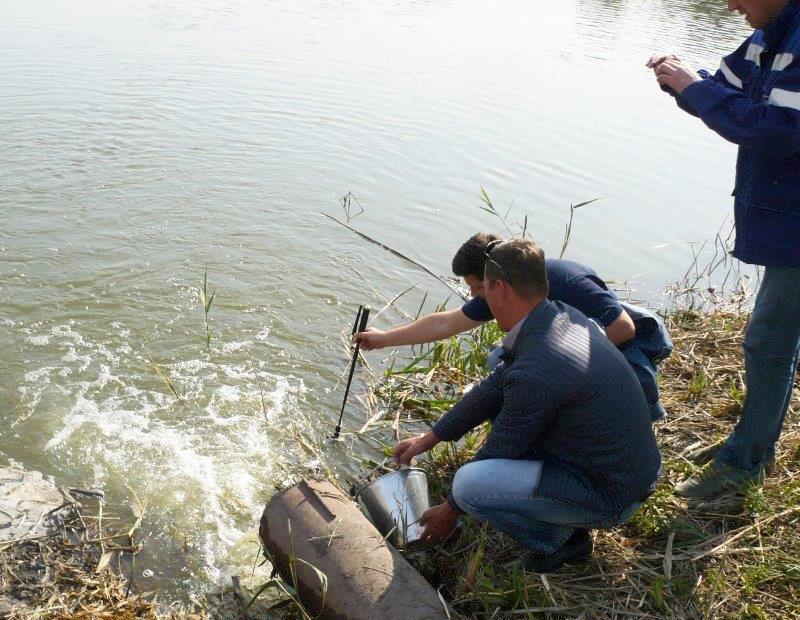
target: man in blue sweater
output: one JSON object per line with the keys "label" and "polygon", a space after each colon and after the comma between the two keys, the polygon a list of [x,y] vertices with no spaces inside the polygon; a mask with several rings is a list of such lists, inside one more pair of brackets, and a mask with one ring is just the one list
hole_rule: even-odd
{"label": "man in blue sweater", "polygon": [[506,332],[504,359],[492,374],[469,392],[425,434],[401,442],[395,449],[395,461],[406,464],[441,441],[455,441],[487,420],[492,422],[488,437],[472,461],[458,470],[448,500],[428,510],[421,521],[425,528],[423,539],[433,542],[450,534],[461,512],[486,521],[511,536],[529,550],[523,558],[524,568],[544,573],[592,554],[591,528],[611,528],[628,519],[639,506],[659,474],[660,456],[650,421],[647,403],[632,368],[595,322],[568,305],[548,300],[547,273],[542,249],[532,242],[518,239],[500,243],[489,250],[485,269],[484,296],[501,329]]}
{"label": "man in blue sweater", "polygon": [[739,146],[734,194],[736,241],[732,254],[741,261],[766,267],[744,340],[747,393],[740,419],[731,435],[723,442],[705,447],[689,456],[705,468],[676,488],[676,494],[690,498],[709,498],[762,479],[762,472],[775,464],[775,450],[791,397],[800,350],[800,0],[728,0],[728,9],[744,14],[748,23],[757,30],[733,53],[723,58],[719,70],[713,75],[705,71],[695,72],[690,65],[673,55],[654,55],[648,63],[662,87],[675,97],[679,107],[701,119],[710,129]]}
{"label": "man in blue sweater", "polygon": [[[657,365],[672,352],[672,343],[662,322],[656,315],[643,308],[629,304],[623,304],[592,269],[573,261],[558,259],[546,259],[545,266],[549,287],[548,298],[552,301],[559,301],[574,307],[601,326],[609,340],[621,350],[639,379],[647,400],[652,422],[665,417],[665,411],[659,400],[657,381]],[[450,337],[469,330],[494,318],[484,296],[483,278],[486,250],[502,241],[498,235],[477,233],[464,242],[452,260],[452,273],[463,278],[473,297],[460,308],[426,315],[411,323],[386,331],[371,328],[357,335],[363,349],[368,350],[393,346],[425,343]],[[492,369],[496,361],[494,353],[489,365]],[[495,350],[497,354],[503,352],[500,348]]]}

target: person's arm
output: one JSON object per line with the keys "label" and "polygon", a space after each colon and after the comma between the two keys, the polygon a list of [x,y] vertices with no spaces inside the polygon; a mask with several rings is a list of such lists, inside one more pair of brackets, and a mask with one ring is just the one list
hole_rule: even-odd
{"label": "person's arm", "polygon": [[[659,84],[661,89],[672,97],[680,108],[691,115],[697,117],[698,113],[682,99],[674,89],[667,85],[663,84]],[[666,61],[671,60],[679,60],[675,54],[667,54],[661,53],[652,55],[646,66],[656,71],[659,66]],[[702,78],[710,77],[707,71],[702,70],[697,73]]]}
{"label": "person's arm", "polygon": [[502,406],[499,413],[493,422],[491,430],[485,442],[473,460],[500,459],[518,459],[523,458],[551,422],[556,410],[555,404],[543,384],[522,370],[511,369],[507,373]]}
{"label": "person's arm", "polygon": [[409,324],[386,331],[370,328],[363,332],[356,333],[355,337],[364,350],[380,349],[390,346],[411,345],[432,342],[450,337],[469,330],[479,325],[480,321],[475,321],[467,317],[460,308],[448,311],[438,312],[423,317]]}
{"label": "person's arm", "polygon": [[[735,86],[726,77],[726,73],[731,77],[724,58],[721,64],[721,68],[713,74],[705,69],[701,69],[695,73],[693,70],[685,76],[687,85],[695,81],[708,80],[730,87]],[[693,107],[670,85],[658,79],[661,89],[672,97],[681,109],[693,116],[699,117],[698,111]],[[659,67],[665,63],[673,63],[682,62],[680,58],[674,54],[653,54],[646,66],[652,69],[657,77]],[[745,48],[749,47],[750,39],[748,38],[737,51],[726,58],[733,57],[741,53]]]}
{"label": "person's arm", "polygon": [[393,456],[393,460],[398,464],[403,465],[410,465],[411,460],[415,457],[431,449],[439,443],[439,440],[432,431],[428,431],[427,433],[401,441],[395,448]]}
{"label": "person's arm", "polygon": [[439,419],[433,427],[432,431],[439,441],[456,441],[468,432],[482,423],[495,417],[501,409],[504,396],[502,371],[496,370],[472,389],[451,409]]}
{"label": "person's arm", "polygon": [[686,63],[680,60],[663,62],[656,70],[659,82],[675,90],[682,101],[692,108],[706,125],[725,139],[740,146],[766,151],[775,156],[790,156],[800,152],[800,60],[794,59],[779,73],[767,101],[754,102],[742,90],[743,84],[740,78],[734,74],[723,59],[719,74],[713,79],[703,79]]}
{"label": "person's arm", "polygon": [[620,304],[616,294],[609,290],[603,281],[592,273],[582,273],[567,280],[565,285],[559,287],[557,300],[565,303],[580,311],[588,317],[596,321],[604,330],[609,340],[618,347],[635,336],[635,326],[631,318],[624,310]]}
{"label": "person's arm", "polygon": [[624,308],[617,318],[605,328],[605,332],[608,339],[616,346],[620,346],[635,337],[636,331],[635,324]]}

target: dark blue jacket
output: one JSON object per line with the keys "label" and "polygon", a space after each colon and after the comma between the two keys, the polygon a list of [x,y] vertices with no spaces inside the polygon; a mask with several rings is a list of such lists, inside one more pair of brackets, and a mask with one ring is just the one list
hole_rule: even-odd
{"label": "dark blue jacket", "polygon": [[757,30],[733,53],[723,58],[719,70],[713,75],[701,70],[702,80],[687,87],[676,99],[682,108],[695,115],[722,137],[739,146],[735,187],[736,240],[733,255],[744,262],[770,266],[800,266],[800,0],[790,0],[775,22],[765,30]]}
{"label": "dark blue jacket", "polygon": [[491,431],[475,459],[511,459],[542,460],[544,469],[534,495],[557,499],[611,515],[617,514],[642,498],[659,475],[660,457],[643,392],[629,364],[596,324],[574,308],[561,303],[544,300],[528,316],[505,360],[492,374],[469,392],[434,425],[433,432],[441,441],[453,441],[487,420],[493,421]]}

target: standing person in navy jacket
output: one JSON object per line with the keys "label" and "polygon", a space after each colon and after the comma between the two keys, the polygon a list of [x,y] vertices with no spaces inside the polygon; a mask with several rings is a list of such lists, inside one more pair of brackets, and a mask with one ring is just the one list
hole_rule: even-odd
{"label": "standing person in navy jacket", "polygon": [[698,464],[706,464],[699,474],[677,486],[675,493],[688,498],[710,498],[750,482],[760,482],[764,470],[775,464],[775,451],[792,393],[800,349],[800,0],[728,0],[728,9],[745,15],[747,22],[757,30],[733,53],[723,58],[719,70],[713,75],[705,71],[695,72],[689,64],[674,55],[654,55],[648,63],[662,88],[672,94],[681,108],[698,117],[716,133],[739,146],[734,195],[736,238],[733,256],[746,263],[765,266],[764,275],[744,341],[747,393],[742,413],[733,433],[724,441],[699,450],[691,455]]}

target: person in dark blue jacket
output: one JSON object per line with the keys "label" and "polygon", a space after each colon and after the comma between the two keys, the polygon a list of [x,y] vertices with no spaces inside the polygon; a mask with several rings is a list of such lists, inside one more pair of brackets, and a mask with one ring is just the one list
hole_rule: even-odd
{"label": "person in dark blue jacket", "polygon": [[800,352],[800,0],[729,0],[728,9],[742,13],[755,31],[734,53],[724,57],[717,72],[696,71],[686,62],[673,55],[655,54],[648,62],[662,88],[675,97],[680,108],[696,116],[719,135],[739,146],[734,194],[736,236],[733,256],[744,262],[766,267],[744,340],[747,392],[742,413],[731,435],[725,441],[706,446],[690,455],[704,469],[678,486],[675,494],[691,498],[709,498],[740,488],[744,484],[761,481],[764,470],[774,465],[776,448],[790,400]]}
{"label": "person in dark blue jacket", "polygon": [[[570,260],[546,259],[545,263],[549,287],[548,299],[572,306],[594,321],[603,329],[610,341],[619,348],[630,364],[640,382],[648,403],[652,422],[665,417],[665,411],[659,400],[657,381],[657,365],[672,352],[672,343],[662,322],[657,315],[643,308],[622,303],[601,278],[590,268]],[[371,328],[356,335],[364,349],[368,350],[394,346],[424,343],[447,338],[471,329],[495,318],[484,296],[483,281],[485,254],[491,246],[503,241],[498,235],[478,233],[464,242],[453,258],[452,267],[454,274],[463,278],[473,297],[460,308],[425,316],[412,323],[386,331]],[[493,369],[504,349],[500,347],[490,355],[489,368]]]}
{"label": "person in dark blue jacket", "polygon": [[489,248],[485,271],[485,297],[500,328],[506,332],[504,358],[492,374],[466,394],[429,432],[400,442],[395,449],[395,461],[406,464],[441,441],[455,441],[484,422],[492,421],[488,436],[472,461],[457,470],[448,499],[422,515],[423,539],[432,543],[450,534],[461,512],[487,522],[519,541],[528,550],[521,562],[528,571],[551,572],[565,563],[584,559],[593,551],[589,530],[612,528],[630,518],[651,491],[660,469],[660,455],[650,420],[647,403],[632,368],[595,322],[566,304],[549,300],[544,252],[530,240],[513,239]]}

